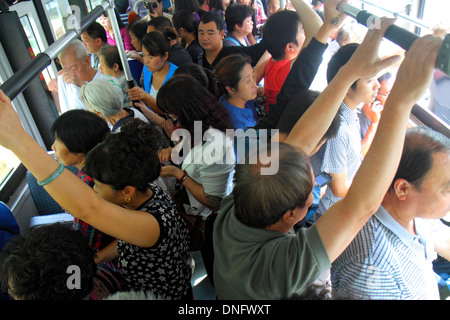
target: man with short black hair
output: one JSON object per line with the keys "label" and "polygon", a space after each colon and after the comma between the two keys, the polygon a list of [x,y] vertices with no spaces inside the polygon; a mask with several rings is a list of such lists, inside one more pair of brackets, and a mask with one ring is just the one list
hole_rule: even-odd
{"label": "man with short black hair", "polygon": [[225,33],[224,28],[224,22],[221,14],[215,11],[211,11],[204,14],[200,20],[198,31],[198,40],[200,45],[204,50],[204,52],[200,54],[197,61],[194,61],[205,68],[213,70],[217,63],[223,58],[231,54],[240,53],[247,55],[251,58],[251,62],[252,66],[255,66],[265,51],[264,38],[260,43],[247,47],[226,47],[223,45],[223,41]]}
{"label": "man with short black hair", "polygon": [[[380,43],[388,27],[394,23],[394,19],[382,19],[381,29],[370,29],[363,43],[352,58],[296,124],[285,142],[291,146],[273,144],[257,163],[236,164],[235,185],[233,193],[222,201],[220,212],[215,221],[213,236],[215,257],[214,264],[214,279],[217,297],[221,299],[281,299],[300,293],[319,277],[342,252],[378,208],[388,188],[397,168],[412,107],[426,89],[435,65],[441,41],[428,37],[420,38],[410,49],[411,53],[404,61],[405,67],[400,70],[398,76],[402,79],[394,85],[383,112],[387,115],[381,122],[372,145],[346,197],[329,209],[315,225],[292,232],[293,226],[305,216],[311,203],[314,180],[307,156],[311,153],[325,133],[339,108],[342,100],[354,81],[382,71],[396,63],[400,57],[378,60],[377,54]],[[270,175],[263,175],[261,170],[278,163],[278,171]],[[339,1],[328,0],[327,4],[336,8]],[[335,17],[341,21],[342,15],[335,9]],[[371,179],[373,172],[377,172],[377,179]],[[426,54],[416,54],[426,48]]]}
{"label": "man with short black hair", "polygon": [[99,69],[99,61],[98,54],[101,49],[105,47],[110,46],[107,42],[106,32],[102,25],[97,22],[93,22],[81,35],[81,39],[83,43],[86,47],[90,55],[91,62],[91,66],[95,69]]}
{"label": "man with short black hair", "polygon": [[263,35],[267,50],[271,55],[266,68],[264,78],[264,88],[266,112],[268,112],[270,104],[274,104],[277,96],[295,60],[303,47],[307,45],[314,34],[316,34],[322,23],[321,19],[315,13],[311,6],[303,0],[294,0],[292,3],[297,11],[285,10],[277,12],[271,15],[264,26]]}

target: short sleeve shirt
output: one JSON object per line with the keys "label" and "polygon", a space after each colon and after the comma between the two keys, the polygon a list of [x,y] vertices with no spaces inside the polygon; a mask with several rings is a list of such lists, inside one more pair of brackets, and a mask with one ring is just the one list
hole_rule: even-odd
{"label": "short sleeve shirt", "polygon": [[266,102],[266,110],[268,113],[268,105],[276,103],[276,97],[285,81],[290,71],[291,60],[273,61],[271,57],[266,68],[264,79],[264,83]]}
{"label": "short sleeve shirt", "polygon": [[387,299],[391,300],[420,299],[432,300],[439,299],[439,293],[437,281],[432,266],[432,261],[437,257],[431,235],[441,228],[447,228],[438,220],[416,218],[414,221],[417,235],[411,234],[404,228],[381,206],[378,211],[374,214],[343,253],[334,262],[331,269],[333,290],[339,294],[345,295],[359,299]]}
{"label": "short sleeve shirt", "polygon": [[219,98],[219,100],[230,113],[232,120],[234,128],[239,129],[244,129],[248,127],[253,127],[257,122],[258,118],[256,108],[253,101],[251,100],[246,103],[244,109],[235,106],[229,103],[226,99],[224,95]]}
{"label": "short sleeve shirt", "polygon": [[[362,162],[361,143],[361,138],[359,118],[356,113],[343,103],[340,109],[340,127],[336,136],[328,140],[325,146],[321,171],[337,174],[346,172],[346,177],[348,182],[352,181]],[[319,208],[317,213],[321,215],[330,207],[342,198],[337,197],[332,193],[331,188],[327,188],[326,192],[320,201]]]}

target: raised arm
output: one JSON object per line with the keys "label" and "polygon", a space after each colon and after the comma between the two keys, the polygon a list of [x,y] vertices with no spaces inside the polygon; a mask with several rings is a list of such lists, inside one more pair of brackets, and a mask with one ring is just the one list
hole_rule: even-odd
{"label": "raised arm", "polygon": [[[346,197],[334,205],[320,218],[316,224],[317,229],[329,256],[330,261],[334,261],[348,245],[371,216],[379,207],[391,183],[397,169],[400,159],[411,110],[416,101],[421,97],[430,83],[439,49],[442,43],[441,39],[431,36],[426,36],[415,41],[407,53],[406,58],[399,69],[395,84],[387,101],[373,142],[363,162],[354,179]],[[369,31],[376,38],[372,40],[377,42],[382,33],[376,31]]]}
{"label": "raised arm", "polygon": [[[139,211],[131,211],[101,199],[94,190],[84,183],[68,170],[63,170],[62,173],[44,187],[53,198],[57,202],[71,214],[85,221],[94,227],[114,237],[139,246],[146,247],[154,246],[159,237],[159,224],[153,216],[145,212]],[[48,179],[57,171],[59,164],[26,133],[8,97],[0,89],[0,144],[14,152],[28,170],[40,181]],[[116,228],[119,224],[122,228]]]}
{"label": "raised arm", "polygon": [[352,84],[361,77],[370,77],[379,73],[393,64],[401,57],[394,56],[379,60],[378,57],[378,52],[383,35],[389,26],[394,23],[394,19],[384,19],[380,29],[374,29],[369,30],[364,40],[355,52],[352,57],[346,65],[342,67],[333,79],[307,111],[302,116],[292,130],[285,142],[294,145],[310,155],[328,129],[348,91]]}
{"label": "raised arm", "polygon": [[303,0],[291,0],[292,3],[301,21],[302,21],[303,29],[305,33],[305,39],[302,48],[306,47],[314,36],[316,36],[319,30],[322,25],[322,21],[318,14],[315,12],[310,4]]}
{"label": "raised arm", "polygon": [[255,127],[257,129],[272,129],[276,128],[277,124],[281,117],[287,105],[295,95],[303,89],[308,89],[312,82],[322,61],[322,56],[327,47],[327,39],[334,31],[338,29],[344,20],[346,15],[339,12],[336,8],[340,0],[327,0],[326,19],[317,32],[317,35],[313,35],[314,40],[311,40],[307,47],[300,51],[299,55],[292,66],[290,71],[281,89],[276,98],[276,104],[272,105],[269,112]]}

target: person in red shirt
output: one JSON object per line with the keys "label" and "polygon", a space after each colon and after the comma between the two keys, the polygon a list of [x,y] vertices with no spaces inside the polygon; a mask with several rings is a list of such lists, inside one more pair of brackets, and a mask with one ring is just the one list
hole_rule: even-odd
{"label": "person in red shirt", "polygon": [[310,5],[303,1],[296,1],[292,4],[296,7],[296,11],[285,10],[277,12],[270,16],[265,25],[263,32],[267,50],[272,56],[268,63],[264,77],[264,91],[266,107],[266,113],[268,112],[270,104],[276,103],[276,97],[282,86],[290,70],[293,63],[301,50],[309,41],[312,34],[316,34],[322,23],[321,19],[314,11]]}

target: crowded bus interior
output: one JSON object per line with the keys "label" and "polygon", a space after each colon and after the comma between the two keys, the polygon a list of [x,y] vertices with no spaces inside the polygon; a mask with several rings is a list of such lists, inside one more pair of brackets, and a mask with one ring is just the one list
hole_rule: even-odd
{"label": "crowded bus interior", "polygon": [[0,300],[179,300],[186,306],[196,300],[279,300],[450,300],[450,33],[450,1],[433,0],[0,0]]}

